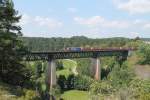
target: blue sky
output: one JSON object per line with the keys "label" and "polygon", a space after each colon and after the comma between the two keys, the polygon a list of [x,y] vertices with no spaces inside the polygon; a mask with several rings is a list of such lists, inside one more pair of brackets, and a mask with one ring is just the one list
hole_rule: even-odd
{"label": "blue sky", "polygon": [[19,24],[22,26],[22,31],[24,35],[24,36],[37,37],[64,37],[79,36],[83,35],[92,38],[96,38],[119,37],[126,37],[133,38],[138,36],[143,37],[150,37],[150,0],[13,0],[16,8],[22,16],[22,18]]}

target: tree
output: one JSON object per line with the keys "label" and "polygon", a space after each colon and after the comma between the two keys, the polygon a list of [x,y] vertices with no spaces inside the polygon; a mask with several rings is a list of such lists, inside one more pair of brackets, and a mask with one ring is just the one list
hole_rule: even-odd
{"label": "tree", "polygon": [[129,68],[127,63],[123,63],[122,67],[121,67],[117,64],[116,64],[108,76],[108,80],[110,80],[113,87],[115,87],[117,89],[118,88],[119,89],[121,87],[128,87],[128,86],[130,82],[134,76],[134,75],[133,71]]}
{"label": "tree", "polygon": [[21,16],[18,16],[18,12],[14,9],[13,2],[10,0],[3,0],[3,5],[0,5],[0,78],[4,81],[8,83],[16,85],[20,85],[23,84],[24,81],[29,78],[29,73],[28,75],[26,67],[22,64],[20,62],[21,58],[22,60],[21,53],[25,53],[25,46],[24,48],[23,43],[20,39],[21,35],[22,37],[21,31],[21,27],[15,24],[18,23]]}
{"label": "tree", "polygon": [[57,68],[56,66],[56,70],[60,70],[64,69],[63,62],[61,61],[57,61],[56,64]]}
{"label": "tree", "polygon": [[67,81],[67,87],[69,90],[74,88],[74,84],[75,76],[72,74],[73,75],[69,75]]}
{"label": "tree", "polygon": [[66,80],[65,76],[64,75],[60,75],[58,78],[57,83],[60,87],[62,92],[63,91],[65,90]]}

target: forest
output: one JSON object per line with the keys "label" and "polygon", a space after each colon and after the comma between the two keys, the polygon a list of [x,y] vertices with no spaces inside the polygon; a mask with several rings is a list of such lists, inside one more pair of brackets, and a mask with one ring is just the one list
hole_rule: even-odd
{"label": "forest", "polygon": [[28,48],[29,50],[36,51],[57,51],[55,50],[60,51],[64,49],[64,48],[71,47],[95,47],[99,48],[114,47],[121,47],[126,46],[127,43],[131,41],[131,39],[118,37],[119,38],[113,38],[97,39],[91,39],[84,36],[73,36],[75,37],[67,38],[42,38],[26,37],[22,38],[25,44]]}

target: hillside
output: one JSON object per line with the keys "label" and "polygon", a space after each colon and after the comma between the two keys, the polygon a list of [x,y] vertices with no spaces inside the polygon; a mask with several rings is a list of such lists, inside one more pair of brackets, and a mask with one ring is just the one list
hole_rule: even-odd
{"label": "hillside", "polygon": [[31,37],[24,37],[23,40],[24,41],[26,46],[27,46],[29,50],[36,51],[49,51],[62,50],[67,47],[118,47],[123,46],[130,41],[131,41],[130,39],[118,37],[119,38],[112,38],[96,39],[92,39],[82,36],[73,36],[75,37],[67,38],[47,38]]}

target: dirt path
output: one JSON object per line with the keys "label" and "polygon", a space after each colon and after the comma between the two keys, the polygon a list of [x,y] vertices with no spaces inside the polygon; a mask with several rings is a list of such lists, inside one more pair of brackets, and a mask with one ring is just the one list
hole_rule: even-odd
{"label": "dirt path", "polygon": [[143,66],[141,65],[136,65],[135,68],[135,73],[139,78],[146,79],[150,79],[150,66],[148,65]]}

